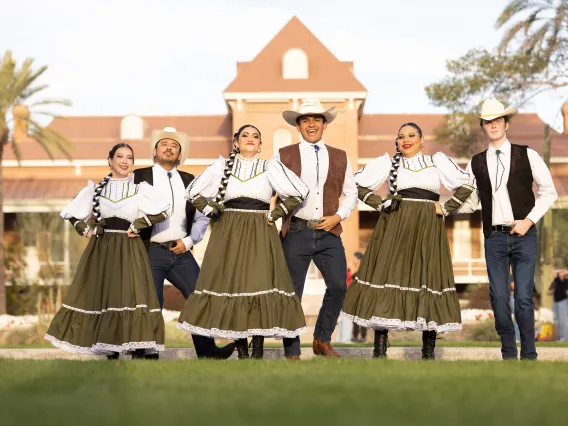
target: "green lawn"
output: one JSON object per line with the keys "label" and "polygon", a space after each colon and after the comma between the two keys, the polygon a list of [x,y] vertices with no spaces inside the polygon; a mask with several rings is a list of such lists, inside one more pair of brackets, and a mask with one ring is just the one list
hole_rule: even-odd
{"label": "green lawn", "polygon": [[563,425],[567,424],[568,364],[540,362],[402,362],[383,360],[319,360],[299,362],[275,361],[192,361],[155,362],[151,361],[116,362],[96,361],[28,361],[0,360],[0,422],[1,426],[54,425],[100,426],[159,425],[281,425],[286,426],[315,425],[412,425],[429,424],[438,426],[497,425]]}

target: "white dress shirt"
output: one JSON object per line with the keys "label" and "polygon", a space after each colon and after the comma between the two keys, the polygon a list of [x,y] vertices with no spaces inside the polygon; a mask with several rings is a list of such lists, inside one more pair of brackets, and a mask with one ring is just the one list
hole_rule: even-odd
{"label": "white dress shirt", "polygon": [[[497,149],[490,145],[487,151],[487,164],[491,183],[493,200],[492,205],[492,225],[513,225],[514,217],[507,186],[509,176],[511,159],[511,144],[507,139],[499,149],[501,151],[498,163]],[[535,205],[527,217],[535,224],[542,218],[558,197],[550,171],[543,160],[537,152],[529,148],[527,152],[534,181],[538,188]],[[457,212],[460,213],[470,213],[476,210],[479,204],[479,193],[477,189]],[[467,167],[467,172],[472,173],[471,160]]]}
{"label": "white dress shirt", "polygon": [[190,235],[187,235],[186,218],[186,212],[185,187],[181,177],[176,168],[171,170],[171,183],[167,171],[157,163],[153,167],[153,187],[158,188],[163,194],[166,199],[171,198],[170,209],[172,205],[174,210],[169,218],[165,221],[155,224],[152,229],[151,242],[163,243],[182,239],[187,251],[202,240],[209,224],[210,219],[200,212],[196,211],[193,221]]}
{"label": "white dress shirt", "polygon": [[[306,220],[319,220],[324,216],[323,209],[324,186],[327,178],[329,166],[329,154],[323,139],[314,144],[307,142],[302,138],[299,144],[302,167],[300,179],[306,184],[310,190],[308,198],[294,211],[293,215]],[[357,188],[348,159],[347,164],[344,181],[342,195],[337,213],[343,221],[348,217],[357,204]],[[280,161],[280,157],[278,153],[275,158]],[[315,145],[319,148],[316,155]]]}

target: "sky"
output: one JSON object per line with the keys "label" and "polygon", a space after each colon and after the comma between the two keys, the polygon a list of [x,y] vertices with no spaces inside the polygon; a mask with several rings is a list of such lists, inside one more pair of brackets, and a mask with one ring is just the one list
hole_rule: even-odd
{"label": "sky", "polygon": [[423,88],[446,77],[446,60],[459,58],[470,49],[479,47],[492,49],[499,43],[501,33],[494,28],[495,20],[509,0],[479,0],[475,2],[460,0],[400,0],[396,1],[332,0],[288,0],[284,2],[253,0],[93,0],[0,0],[0,54],[9,49],[18,60],[34,57],[36,66],[45,65],[49,67],[39,83],[50,85],[46,96],[72,100],[73,106],[56,111],[67,115],[200,115],[225,114],[228,110],[221,93],[236,76],[236,61],[251,61],[293,16],[297,16],[340,61],[354,61],[354,75],[368,89],[365,113],[439,113],[445,110],[431,106]]}

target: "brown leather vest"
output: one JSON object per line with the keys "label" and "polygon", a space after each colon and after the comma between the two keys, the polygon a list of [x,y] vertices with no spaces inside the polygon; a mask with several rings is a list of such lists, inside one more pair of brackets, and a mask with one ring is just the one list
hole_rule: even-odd
{"label": "brown leather vest", "polygon": [[[323,216],[332,216],[336,214],[339,207],[339,200],[342,194],[347,164],[347,156],[345,151],[326,145],[329,156],[329,166],[326,181],[323,190]],[[295,143],[279,150],[281,162],[299,177],[301,177],[302,167],[299,143]],[[282,234],[283,238],[287,235],[290,225],[292,215],[291,213],[283,219]],[[329,232],[339,237],[342,232],[341,222]],[[314,190],[310,187],[310,191]]]}

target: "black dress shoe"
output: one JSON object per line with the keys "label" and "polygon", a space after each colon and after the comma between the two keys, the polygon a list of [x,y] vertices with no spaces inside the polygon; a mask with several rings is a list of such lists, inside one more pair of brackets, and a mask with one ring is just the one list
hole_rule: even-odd
{"label": "black dress shoe", "polygon": [[214,359],[223,360],[230,358],[233,353],[235,349],[235,342],[232,342],[223,347],[218,347],[215,349],[213,357]]}
{"label": "black dress shoe", "polygon": [[106,355],[107,359],[110,360],[118,360],[119,358],[120,353],[118,352],[114,352],[111,354]]}
{"label": "black dress shoe", "polygon": [[138,360],[145,359],[145,350],[143,349],[137,349],[132,352],[132,360]]}

